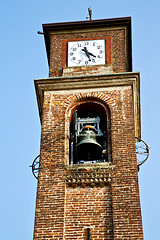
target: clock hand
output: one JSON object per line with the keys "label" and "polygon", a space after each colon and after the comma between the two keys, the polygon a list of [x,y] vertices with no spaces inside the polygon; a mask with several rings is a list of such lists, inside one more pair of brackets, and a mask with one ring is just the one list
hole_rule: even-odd
{"label": "clock hand", "polygon": [[85,47],[81,50],[83,51],[87,54],[86,55],[89,59],[89,61],[91,61],[90,56],[95,57],[96,57],[96,56],[88,51],[86,47]]}
{"label": "clock hand", "polygon": [[89,52],[88,53],[89,55],[95,57],[97,57],[95,55]]}
{"label": "clock hand", "polygon": [[90,62],[91,60],[89,54],[89,53],[86,47],[85,47],[81,50],[84,51],[89,60]]}

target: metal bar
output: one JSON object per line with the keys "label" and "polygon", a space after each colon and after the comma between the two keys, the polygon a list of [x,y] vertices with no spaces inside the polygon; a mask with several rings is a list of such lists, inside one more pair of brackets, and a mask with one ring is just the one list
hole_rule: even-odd
{"label": "metal bar", "polygon": [[90,240],[90,228],[85,229],[87,230],[87,240]]}

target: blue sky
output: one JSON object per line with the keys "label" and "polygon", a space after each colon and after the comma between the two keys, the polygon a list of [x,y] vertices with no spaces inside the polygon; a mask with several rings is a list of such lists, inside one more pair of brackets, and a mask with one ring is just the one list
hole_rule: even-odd
{"label": "blue sky", "polygon": [[83,0],[79,1],[71,0],[66,1],[62,0],[30,0],[26,1],[14,0],[6,0],[0,2],[0,68],[1,82],[0,86],[1,90],[0,99],[1,107],[0,130],[0,144],[1,148],[0,153],[1,168],[0,181],[0,214],[1,212],[0,225],[1,239],[6,240],[31,240],[33,235],[35,205],[37,181],[33,176],[29,167],[32,163],[33,159],[39,154],[40,142],[40,123],[36,98],[33,80],[36,78],[48,77],[48,66],[46,53],[43,36],[36,34],[38,30],[42,31],[42,24],[47,23],[75,21],[81,21],[86,19],[88,6],[91,6],[93,11],[93,19],[101,19],[132,16],[132,39],[133,61],[133,72],[140,71],[141,75],[141,100],[142,138],[147,142],[150,147],[150,156],[148,160],[141,168],[139,175],[139,179],[144,235],[144,240],[156,240],[160,239],[159,233],[160,199],[160,162],[159,139],[160,133],[159,129],[160,117],[160,98],[159,94],[160,84],[159,74],[160,66],[159,60],[160,48],[159,40],[160,36],[159,23],[160,25],[159,13],[160,5],[159,1],[137,0],[132,1],[122,0],[109,1],[103,0]]}

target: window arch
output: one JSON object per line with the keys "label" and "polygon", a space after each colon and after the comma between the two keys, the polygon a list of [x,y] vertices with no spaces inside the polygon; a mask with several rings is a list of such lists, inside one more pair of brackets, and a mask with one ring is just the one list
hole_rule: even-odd
{"label": "window arch", "polygon": [[73,109],[72,116],[70,124],[70,148],[69,152],[70,164],[93,163],[110,161],[109,159],[110,151],[110,147],[109,120],[109,109],[105,105],[100,102],[94,100],[90,100],[86,100],[78,103],[78,105]]}

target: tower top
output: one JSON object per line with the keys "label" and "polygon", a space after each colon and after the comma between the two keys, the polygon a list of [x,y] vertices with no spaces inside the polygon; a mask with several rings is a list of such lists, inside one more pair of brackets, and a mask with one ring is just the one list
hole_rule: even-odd
{"label": "tower top", "polygon": [[43,24],[43,30],[45,41],[46,48],[48,60],[49,63],[50,61],[50,35],[53,34],[64,34],[78,32],[89,32],[93,31],[106,30],[116,28],[114,29],[121,27],[126,29],[126,35],[127,33],[126,40],[127,49],[128,63],[128,71],[131,72],[132,70],[132,47],[131,26],[131,17],[126,17],[122,18],[117,18],[103,19],[88,21],[83,21],[67,22],[53,23]]}

